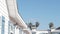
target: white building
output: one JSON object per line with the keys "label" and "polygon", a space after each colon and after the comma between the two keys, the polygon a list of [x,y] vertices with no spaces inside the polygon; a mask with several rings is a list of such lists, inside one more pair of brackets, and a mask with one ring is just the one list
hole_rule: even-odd
{"label": "white building", "polygon": [[60,34],[60,29],[56,29],[46,30],[39,30],[33,29],[36,27],[32,27],[34,28],[31,30],[29,29],[21,17],[18,12],[16,0],[0,0],[0,34]]}
{"label": "white building", "polygon": [[31,32],[21,17],[18,12],[16,0],[0,0],[0,34],[31,34]]}
{"label": "white building", "polygon": [[32,34],[60,34],[60,27],[56,28],[52,28],[47,30],[37,30],[36,27],[32,27],[32,32],[31,30]]}
{"label": "white building", "polygon": [[31,32],[34,34],[60,34],[60,30],[51,30],[53,31],[47,30],[38,30]]}

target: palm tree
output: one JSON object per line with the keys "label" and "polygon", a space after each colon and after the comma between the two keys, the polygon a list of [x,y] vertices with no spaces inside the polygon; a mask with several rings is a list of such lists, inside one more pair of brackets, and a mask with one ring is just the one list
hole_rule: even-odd
{"label": "palm tree", "polygon": [[39,25],[39,22],[36,22],[36,27],[40,26]]}
{"label": "palm tree", "polygon": [[53,22],[50,22],[49,25],[50,30],[50,34],[52,34],[51,29],[55,28],[54,27],[54,26]]}
{"label": "palm tree", "polygon": [[32,27],[36,27],[36,29],[39,25],[39,22],[35,22],[37,23],[34,25],[30,22],[28,25],[28,26],[32,31]]}
{"label": "palm tree", "polygon": [[53,22],[50,22],[49,24],[49,28],[52,29],[54,26]]}
{"label": "palm tree", "polygon": [[32,26],[32,23],[30,22],[28,25],[28,26],[32,31],[32,27],[31,29]]}

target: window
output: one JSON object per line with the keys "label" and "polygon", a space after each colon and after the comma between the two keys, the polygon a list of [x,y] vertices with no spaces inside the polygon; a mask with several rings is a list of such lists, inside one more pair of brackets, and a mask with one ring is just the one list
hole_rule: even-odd
{"label": "window", "polygon": [[2,23],[2,19],[0,15],[0,34],[1,34],[1,30],[2,28],[1,29],[2,25],[1,27]]}
{"label": "window", "polygon": [[22,34],[22,30],[23,29],[19,28],[19,34]]}
{"label": "window", "polygon": [[[14,24],[11,21],[9,21],[8,30],[10,32],[8,34],[14,34],[15,33],[15,27]],[[11,32],[11,31],[13,31]],[[13,33],[12,32],[13,32]]]}
{"label": "window", "polygon": [[46,33],[39,33],[42,34],[48,34]]}
{"label": "window", "polygon": [[52,32],[52,34],[60,34],[60,32]]}
{"label": "window", "polygon": [[60,34],[60,33],[59,32],[59,34]]}
{"label": "window", "polygon": [[8,20],[8,34],[10,34],[10,22]]}
{"label": "window", "polygon": [[11,34],[13,34],[12,32]]}
{"label": "window", "polygon": [[1,27],[2,25],[1,34],[4,34],[4,30],[5,22],[5,18],[6,17],[2,16],[2,23]]}
{"label": "window", "polygon": [[36,34],[36,32],[32,32],[32,34]]}

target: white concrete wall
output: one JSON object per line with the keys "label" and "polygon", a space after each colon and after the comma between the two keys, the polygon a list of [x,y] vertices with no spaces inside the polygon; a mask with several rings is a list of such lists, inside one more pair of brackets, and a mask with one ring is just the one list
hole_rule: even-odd
{"label": "white concrete wall", "polygon": [[0,0],[0,12],[7,20],[8,18],[8,12],[6,2],[6,0]]}
{"label": "white concrete wall", "polygon": [[[8,12],[9,10],[8,10],[9,7],[7,7],[7,5],[6,5],[6,0],[0,0],[0,16],[4,16],[5,17],[5,27],[4,27],[4,32],[5,32],[5,34],[8,34],[8,22],[10,19],[9,19],[9,12]],[[19,26],[22,26],[23,28],[27,28],[27,26],[23,20],[22,19],[19,15],[17,10],[17,7],[15,3],[16,3],[16,0],[11,0],[12,1],[12,3],[8,0],[7,1],[9,1],[11,4],[14,4],[13,6],[9,4],[9,6],[11,6],[10,8],[12,8],[11,11],[14,11],[13,13],[15,13],[14,15],[17,15],[16,17],[17,17],[17,18],[19,20],[18,22],[19,22]],[[15,29],[15,34],[19,34],[19,29]],[[1,29],[0,29],[0,34],[1,34]],[[14,11],[16,9],[16,11]],[[12,15],[14,17],[13,14]],[[21,23],[23,23],[21,24]],[[1,26],[0,27],[1,28]],[[13,8],[12,7],[13,7]],[[17,11],[17,12],[16,11]],[[11,12],[12,13],[12,12]],[[17,14],[16,13],[17,13]],[[20,19],[19,18],[20,18]],[[1,22],[1,21],[0,21]],[[22,21],[22,22],[21,21]],[[13,23],[12,23],[13,24]],[[26,33],[27,33],[27,32]]]}
{"label": "white concrete wall", "polygon": [[15,27],[15,34],[19,34],[19,29]]}
{"label": "white concrete wall", "polygon": [[[0,16],[4,16],[5,18],[5,24],[4,28],[5,26],[4,30],[5,34],[8,34],[8,23],[9,19],[7,7],[6,2],[6,0],[0,0]],[[0,31],[1,32],[1,29]],[[1,34],[2,33],[0,33],[0,34]]]}
{"label": "white concrete wall", "polygon": [[48,31],[36,31],[36,34],[44,33],[48,33]]}

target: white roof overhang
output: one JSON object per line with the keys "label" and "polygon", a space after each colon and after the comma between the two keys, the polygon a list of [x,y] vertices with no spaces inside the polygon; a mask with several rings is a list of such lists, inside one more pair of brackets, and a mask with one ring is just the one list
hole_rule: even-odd
{"label": "white roof overhang", "polygon": [[16,0],[7,0],[6,3],[7,1],[7,5],[9,16],[11,21],[15,21],[14,22],[15,25],[17,23],[20,27],[25,28],[27,28],[27,26],[24,21],[23,21],[21,17],[18,13],[17,4],[16,5]]}

